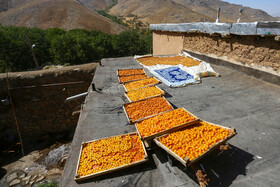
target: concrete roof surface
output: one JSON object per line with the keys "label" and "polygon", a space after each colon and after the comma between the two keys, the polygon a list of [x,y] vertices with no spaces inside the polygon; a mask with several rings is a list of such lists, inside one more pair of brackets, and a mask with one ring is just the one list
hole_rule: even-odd
{"label": "concrete roof surface", "polygon": [[[280,164],[280,87],[260,80],[223,66],[212,65],[215,71],[220,73],[221,77],[202,78],[202,83],[181,88],[170,88],[163,84],[158,86],[168,93],[166,98],[176,107],[184,107],[201,119],[225,126],[235,128],[238,134],[229,142],[233,148],[222,154],[211,154],[200,161],[210,178],[210,186],[279,186]],[[167,154],[160,147],[148,152],[150,156],[147,163],[96,178],[87,180],[78,184],[74,180],[81,142],[136,131],[134,126],[128,124],[122,106],[127,101],[123,94],[124,90],[117,78],[117,69],[134,68],[141,67],[131,56],[126,58],[102,59],[102,65],[97,68],[93,81],[98,92],[89,88],[89,94],[86,98],[78,123],[72,144],[70,153],[66,162],[60,185],[64,187],[75,186],[117,186],[164,186],[168,187],[183,186],[199,186],[194,175],[190,169],[186,169],[178,162],[173,166],[169,164]]]}

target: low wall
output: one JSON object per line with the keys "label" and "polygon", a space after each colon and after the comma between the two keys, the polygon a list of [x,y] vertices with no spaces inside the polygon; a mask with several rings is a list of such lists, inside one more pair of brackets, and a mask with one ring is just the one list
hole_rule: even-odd
{"label": "low wall", "polygon": [[[77,100],[65,103],[65,98],[87,91],[92,80],[97,63],[83,65],[66,67],[59,69],[36,71],[27,72],[9,73],[10,93],[11,93],[17,119],[20,130],[25,146],[32,146],[32,143],[45,142],[50,140],[54,141],[62,136],[67,135],[75,130],[79,115],[79,113],[75,114],[72,113],[79,110],[84,98]],[[1,148],[5,148],[9,142],[17,141],[18,139],[14,118],[12,112],[11,105],[4,105],[0,102],[0,142]],[[8,98],[6,74],[0,74],[0,99]]]}
{"label": "low wall", "polygon": [[192,52],[231,63],[251,68],[272,74],[280,77],[280,42],[275,36],[247,35],[222,35],[218,34],[196,33],[184,33],[160,31],[153,31],[153,55],[172,55],[181,53],[183,50]]}
{"label": "low wall", "polygon": [[185,50],[203,54],[212,57],[223,59],[233,63],[247,66],[251,67],[274,74],[280,74],[280,42],[278,42],[274,39],[275,37],[248,36],[243,36],[231,35],[227,37],[223,37],[220,35],[212,36],[208,34],[185,34],[184,43],[183,49]]}

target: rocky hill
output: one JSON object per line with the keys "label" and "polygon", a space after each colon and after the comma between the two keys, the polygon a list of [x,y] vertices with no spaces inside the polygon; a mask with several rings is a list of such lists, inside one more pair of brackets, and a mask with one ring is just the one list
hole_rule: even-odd
{"label": "rocky hill", "polygon": [[214,19],[208,16],[194,11],[187,7],[181,5],[171,0],[128,0],[130,1],[124,0],[119,0],[117,4],[110,9],[110,14],[125,17],[131,17],[136,16],[140,17],[140,21],[151,23],[163,23],[184,22],[207,21],[214,21]]}
{"label": "rocky hill", "polygon": [[274,21],[278,19],[273,17],[261,10],[244,7],[240,5],[231,4],[220,0],[39,0],[0,0],[0,23],[4,25],[10,25],[45,28],[58,27],[67,29],[80,28],[92,30],[100,30],[109,33],[117,33],[125,29],[123,27],[96,13],[97,10],[105,10],[109,13],[116,16],[121,17],[128,21],[134,20],[134,22],[155,23],[168,23],[216,21],[217,8],[221,8],[221,22],[236,22],[239,14],[239,9],[244,8],[241,22],[252,21]]}
{"label": "rocky hill", "polygon": [[216,20],[217,10],[219,8],[221,8],[221,22],[235,22],[238,18],[240,8],[244,8],[242,19],[243,22],[248,21],[274,21],[275,19],[264,11],[260,10],[233,4],[218,0],[119,0],[115,6],[110,9],[110,13],[119,16],[137,15],[143,21],[151,23],[173,22],[177,23],[182,22],[190,22],[207,21],[211,21]]}
{"label": "rocky hill", "polygon": [[[5,5],[7,5],[4,12],[3,10],[0,14],[0,23],[4,25],[10,25],[30,27],[36,27],[44,29],[56,27],[63,28],[67,30],[77,28],[85,29],[90,30],[99,30],[108,33],[118,33],[122,31],[127,30],[124,27],[102,16],[96,12],[84,6],[75,0],[39,0],[41,1],[33,0],[15,0]],[[1,5],[3,5],[3,0],[0,1]],[[18,1],[18,3],[14,2]]]}
{"label": "rocky hill", "polygon": [[244,9],[241,22],[256,21],[274,21],[275,19],[264,11],[257,9],[253,9],[249,7],[244,7],[240,5],[233,4],[219,0],[172,0],[175,2],[184,6],[188,7],[194,11],[207,15],[212,18],[216,19],[217,11],[218,8],[221,8],[221,21],[224,22],[236,22],[239,16],[239,9]]}

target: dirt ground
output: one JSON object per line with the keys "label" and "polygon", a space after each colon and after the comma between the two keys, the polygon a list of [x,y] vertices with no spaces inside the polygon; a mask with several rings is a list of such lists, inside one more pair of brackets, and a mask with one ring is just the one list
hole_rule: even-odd
{"label": "dirt ground", "polygon": [[[42,150],[34,151],[25,156],[20,158],[13,162],[7,164],[1,167],[1,175],[0,186],[36,186],[53,181],[58,184],[59,184],[62,173],[66,159],[67,159],[70,148],[70,143],[65,144],[57,143],[47,148]],[[11,157],[7,153],[3,159],[5,161],[11,161]],[[16,155],[9,154],[13,157]]]}
{"label": "dirt ground", "polygon": [[231,36],[228,38],[224,38],[220,36],[211,36],[204,34],[186,34],[184,42],[184,49],[188,51],[197,52],[207,55],[216,57],[223,58],[234,63],[241,63],[248,66],[266,71],[272,73],[280,75],[280,65],[279,61],[280,57],[280,43],[275,41],[274,37],[247,36]]}

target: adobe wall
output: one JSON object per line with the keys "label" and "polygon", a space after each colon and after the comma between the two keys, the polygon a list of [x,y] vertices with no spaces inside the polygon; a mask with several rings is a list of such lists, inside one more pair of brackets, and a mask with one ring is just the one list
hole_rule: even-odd
{"label": "adobe wall", "polygon": [[162,32],[158,31],[154,31],[153,34],[153,55],[169,55],[180,54],[183,48],[184,36],[184,34],[178,33]]}
{"label": "adobe wall", "polygon": [[[59,69],[35,71],[27,72],[9,73],[10,91],[11,93],[17,119],[25,146],[31,145],[34,143],[50,141],[54,141],[65,135],[67,136],[74,131],[79,117],[79,113],[73,115],[73,112],[79,111],[84,98],[77,100],[65,103],[65,98],[82,93],[87,91],[91,83],[97,63],[83,65],[66,67]],[[12,112],[11,105],[6,106],[0,103],[0,144],[1,148],[4,148],[6,143],[14,139],[18,139],[14,118]],[[4,99],[8,96],[7,87],[6,74],[0,74],[0,99]]]}
{"label": "adobe wall", "polygon": [[181,53],[183,50],[199,54],[217,59],[219,59],[235,64],[259,70],[280,76],[280,40],[276,41],[274,36],[268,36],[264,37],[260,36],[247,36],[235,35],[223,36],[219,34],[214,35],[201,33],[182,33],[162,31],[153,31],[153,55],[173,55]]}
{"label": "adobe wall", "polygon": [[220,35],[212,36],[208,34],[197,33],[195,34],[185,34],[184,41],[184,50],[202,54],[208,56],[225,60],[229,62],[246,66],[250,67],[271,73],[280,75],[280,42],[275,40],[275,36],[273,37],[249,36],[243,36],[231,35],[227,37],[223,37]]}

